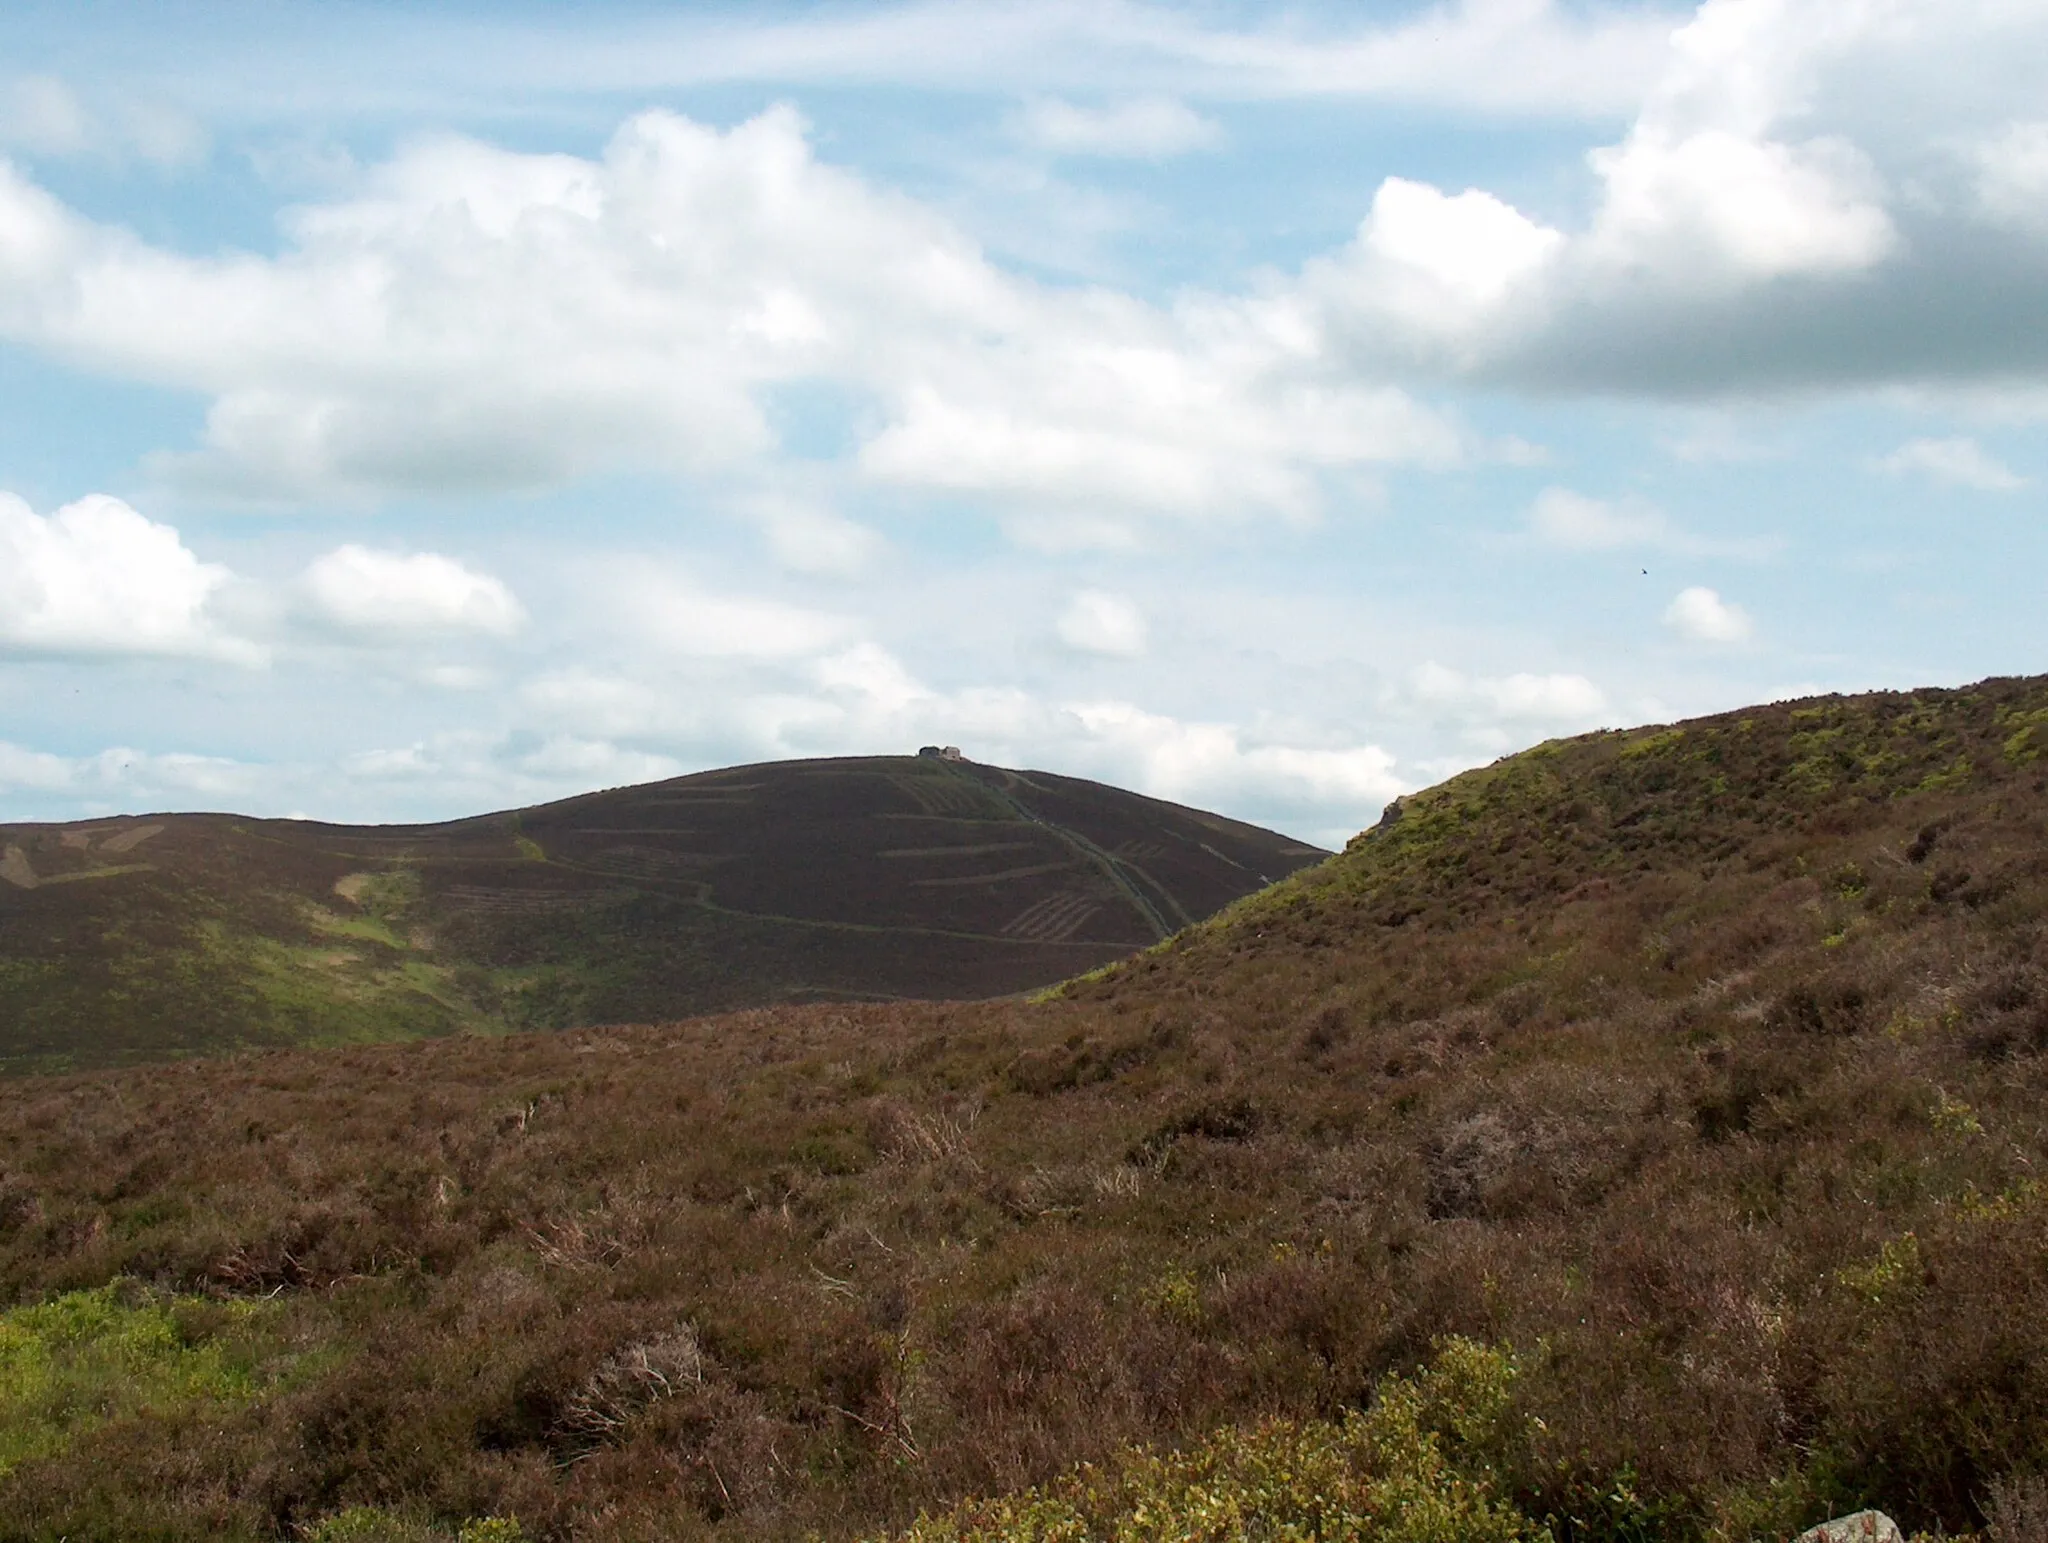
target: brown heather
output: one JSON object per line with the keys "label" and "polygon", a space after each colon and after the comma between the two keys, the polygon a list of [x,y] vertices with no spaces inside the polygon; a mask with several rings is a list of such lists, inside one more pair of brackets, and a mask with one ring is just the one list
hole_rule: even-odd
{"label": "brown heather", "polygon": [[658,1026],[265,1055],[0,1084],[0,1290],[17,1305],[119,1279],[241,1357],[252,1391],[107,1418],[0,1476],[0,1537],[293,1537],[357,1506],[428,1534],[497,1515],[544,1539],[854,1537],[1146,1444],[1168,1449],[1270,1419],[1339,1418],[1456,1340],[1514,1348],[1520,1437],[1496,1460],[1503,1495],[1560,1540],[1772,1537],[1867,1503],[1916,1528],[2042,1537],[2048,1423],[2048,681],[1787,705],[1545,746],[1408,800],[1399,819],[1219,919],[1045,1002],[785,1008]]}

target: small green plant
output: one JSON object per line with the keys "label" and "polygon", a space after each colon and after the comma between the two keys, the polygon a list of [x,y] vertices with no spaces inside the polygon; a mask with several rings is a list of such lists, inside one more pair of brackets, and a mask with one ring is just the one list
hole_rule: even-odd
{"label": "small green plant", "polygon": [[1168,1272],[1146,1286],[1140,1295],[1147,1309],[1170,1321],[1192,1327],[1201,1321],[1203,1310],[1200,1286],[1193,1275],[1185,1269],[1176,1269]]}
{"label": "small green plant", "polygon": [[353,1506],[322,1519],[303,1531],[304,1543],[440,1543],[431,1530],[379,1508],[366,1506]]}
{"label": "small green plant", "polygon": [[1916,1235],[1910,1231],[1883,1244],[1875,1258],[1866,1264],[1846,1267],[1836,1273],[1841,1284],[1874,1307],[1909,1294],[1919,1286],[1922,1271],[1920,1246]]}
{"label": "small green plant", "polygon": [[1942,1090],[1938,1092],[1936,1105],[1930,1114],[1930,1121],[1935,1129],[1945,1135],[1958,1138],[1978,1137],[1984,1135],[1984,1128],[1979,1117],[1969,1104]]}
{"label": "small green plant", "polygon": [[[321,1519],[303,1532],[304,1543],[447,1543],[449,1532],[377,1507],[355,1506]],[[465,1521],[453,1535],[454,1543],[527,1543],[528,1535],[515,1518],[487,1517]]]}
{"label": "small green plant", "polygon": [[526,1543],[527,1535],[516,1519],[499,1517],[486,1517],[465,1522],[458,1531],[456,1543]]}

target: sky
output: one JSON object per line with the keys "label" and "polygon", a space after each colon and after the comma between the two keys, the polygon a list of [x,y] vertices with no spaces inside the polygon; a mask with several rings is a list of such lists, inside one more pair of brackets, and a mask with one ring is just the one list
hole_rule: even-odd
{"label": "sky", "polygon": [[193,808],[372,822],[440,819],[741,762],[958,745],[973,759],[1097,778],[1338,846],[1396,795],[1545,739],[1809,695],[2048,671],[2048,4],[2041,0],[1706,0],[1706,4],[1156,5],[1117,0],[820,5],[11,2],[0,14],[0,821]]}

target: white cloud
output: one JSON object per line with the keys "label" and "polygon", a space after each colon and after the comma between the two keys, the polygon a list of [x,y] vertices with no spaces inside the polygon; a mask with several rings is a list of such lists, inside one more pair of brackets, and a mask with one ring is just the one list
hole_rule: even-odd
{"label": "white cloud", "polygon": [[1748,641],[1754,633],[1752,618],[1739,606],[1726,601],[1713,589],[1700,585],[1681,590],[1663,614],[1664,623],[1688,641],[1715,644],[1734,644]]}
{"label": "white cloud", "polygon": [[1075,594],[1057,618],[1054,629],[1061,642],[1077,652],[1129,658],[1144,653],[1147,641],[1146,617],[1135,603],[1126,597],[1088,589]]}
{"label": "white cloud", "polygon": [[1321,748],[1245,744],[1240,729],[1224,723],[1186,721],[1144,710],[1125,701],[1078,704],[1070,711],[1126,785],[1158,797],[1195,804],[1314,809],[1325,819],[1338,818],[1329,829],[1349,833],[1363,826],[1408,785],[1395,773],[1393,756],[1375,745]]}
{"label": "white cloud", "polygon": [[524,684],[519,695],[524,707],[543,724],[571,728],[584,735],[612,739],[636,736],[681,737],[700,731],[701,726],[679,693],[666,692],[647,682],[589,668],[552,670]]}
{"label": "white cloud", "polygon": [[439,690],[463,692],[479,691],[495,683],[496,678],[489,671],[473,666],[443,663],[426,665],[416,669],[410,677],[422,684]]}
{"label": "white cloud", "polygon": [[864,642],[817,662],[813,677],[825,693],[852,697],[860,701],[864,708],[892,714],[935,700],[937,695],[920,683],[892,653],[873,642]]}
{"label": "white cloud", "polygon": [[2039,233],[2048,233],[2048,121],[2013,122],[2001,133],[1974,148],[1977,174],[1976,191],[1982,211],[1995,222]]}
{"label": "white cloud", "polygon": [[42,792],[68,790],[75,780],[75,763],[66,758],[0,741],[0,791],[12,792],[24,790]]}
{"label": "white cloud", "polygon": [[1488,717],[1526,723],[1583,726],[1595,721],[1608,710],[1604,692],[1585,676],[1568,673],[1537,674],[1524,671],[1497,677],[1472,676],[1431,661],[1415,669],[1410,680],[1415,697],[1425,704],[1482,710]]}
{"label": "white cloud", "polygon": [[1559,258],[1570,249],[1566,237],[1482,190],[1468,189],[1453,196],[1425,183],[1390,176],[1382,181],[1354,239],[1337,253],[1307,262],[1293,293],[1280,296],[1281,313],[1316,348],[1339,342],[1350,366],[1368,379],[1417,368],[1426,374],[1475,368],[1542,317]]}
{"label": "white cloud", "polygon": [[318,558],[307,569],[301,582],[309,609],[323,621],[363,636],[405,638],[463,633],[507,637],[523,624],[526,614],[510,590],[498,579],[472,571],[453,559],[437,554],[380,552],[349,543]]}
{"label": "white cloud", "polygon": [[1711,128],[1676,138],[1654,125],[1641,125],[1621,146],[1595,153],[1591,162],[1604,184],[1604,206],[1589,240],[1590,253],[1611,267],[1649,269],[1676,287],[1714,286],[1793,274],[1851,272],[1872,267],[1893,250],[1898,234],[1877,197],[1876,175],[1867,157],[1843,139],[1823,137],[1794,146]]}
{"label": "white cloud", "polygon": [[1915,438],[1875,463],[1879,470],[1895,475],[1920,474],[1940,482],[1981,491],[2012,491],[2026,485],[2024,480],[1967,437]]}
{"label": "white cloud", "polygon": [[[1308,266],[1307,299],[1354,369],[1385,378],[1446,377],[1526,389],[1701,396],[1796,387],[2048,378],[2048,336],[2008,321],[2048,304],[2048,274],[1983,221],[2030,222],[2045,153],[2032,119],[1974,138],[1970,124],[2038,100],[2039,63],[2048,57],[2048,12],[1993,0],[1842,5],[1818,0],[1708,0],[1671,36],[1662,71],[1625,135],[1589,156],[1595,204],[1579,228],[1556,231],[1487,193],[1489,219],[1518,236],[1496,248],[1523,258],[1478,272],[1499,294],[1415,278],[1380,250],[1408,217],[1426,238],[1430,210],[1456,202],[1442,191],[1389,180],[1384,203],[1345,254]],[[1956,146],[1974,146],[1963,178],[1952,175]]]}
{"label": "white cloud", "polygon": [[1830,6],[1822,0],[1706,0],[1688,23],[1674,32],[1664,75],[1624,142],[1590,157],[1605,196],[1588,244],[1607,265],[1649,265],[1678,287],[1867,269],[1893,251],[1897,237],[1874,166],[1863,150],[1842,135],[1820,134],[1793,141],[1782,134],[1789,123],[1809,117],[1826,64],[1885,28],[1874,7]]}
{"label": "white cloud", "polygon": [[1671,533],[1669,520],[1658,510],[1638,505],[1617,503],[1591,498],[1560,487],[1546,488],[1534,502],[1529,518],[1533,533],[1548,544],[1575,550],[1602,550],[1662,544]]}
{"label": "white cloud", "polygon": [[1720,539],[1702,537],[1681,529],[1661,510],[1633,499],[1601,500],[1555,486],[1541,492],[1530,509],[1530,531],[1540,542],[1567,550],[1588,551],[1647,549],[1693,556],[1713,556],[1761,560],[1775,553],[1781,544],[1772,537]]}
{"label": "white cloud", "polygon": [[519,758],[519,769],[529,775],[591,787],[621,786],[671,778],[685,771],[683,763],[670,756],[627,748],[606,741],[557,736]]}
{"label": "white cloud", "polygon": [[810,657],[846,637],[851,623],[843,616],[760,597],[711,592],[655,565],[639,569],[607,566],[593,572],[588,588],[610,627],[667,656],[704,659],[783,660]]}
{"label": "white cloud", "polygon": [[[452,137],[413,145],[339,197],[293,217],[278,256],[183,257],[81,219],[11,173],[0,179],[0,331],[94,368],[207,394],[205,444],[159,469],[207,491],[278,497],[545,486],[620,466],[686,475],[757,467],[780,449],[761,394],[789,381],[829,381],[863,405],[859,472],[923,493],[970,495],[1021,533],[1044,521],[1134,532],[1137,519],[1308,517],[1380,466],[1447,464],[1467,448],[1456,428],[1396,384],[1450,378],[1549,390],[1739,391],[1781,385],[2048,375],[2048,338],[2001,321],[2048,300],[2048,279],[1979,216],[2017,219],[2038,205],[2038,91],[2025,64],[2048,50],[2048,15],[2007,0],[1842,5],[1819,0],[1707,0],[1685,25],[1666,12],[1584,13],[1546,0],[1465,0],[1372,28],[1285,19],[1234,29],[1137,5],[1024,11],[916,6],[770,26],[653,25],[632,79],[985,79],[1028,90],[1039,65],[1092,101],[1106,80],[1160,82],[1158,98],[1084,110],[1048,94],[1038,116],[1076,142],[1139,144],[1182,95],[1340,92],[1489,105],[1599,102],[1637,115],[1589,164],[1593,209],[1570,229],[1477,187],[1455,192],[1392,175],[1347,248],[1233,295],[1191,292],[1161,306],[1108,290],[1039,285],[993,264],[953,220],[816,157],[786,108],[720,132],[664,112],[632,118],[597,158],[515,153]],[[621,56],[556,38],[559,79]],[[1933,161],[1967,171],[1944,189]]]}
{"label": "white cloud", "polygon": [[93,128],[82,102],[64,81],[48,76],[20,77],[0,87],[0,142],[35,152],[58,155],[73,155],[83,152],[91,143]]}
{"label": "white cloud", "polygon": [[1026,105],[1017,122],[1018,133],[1030,144],[1054,154],[1144,159],[1163,159],[1219,145],[1224,137],[1219,126],[1176,99],[1156,96],[1133,98],[1094,109],[1055,98],[1040,98]]}
{"label": "white cloud", "polygon": [[0,648],[81,655],[164,655],[219,659],[257,665],[265,657],[256,645],[225,632],[210,611],[210,604],[232,577],[225,567],[201,562],[170,526],[151,521],[117,498],[94,494],[39,517],[18,497],[0,492]]}
{"label": "white cloud", "polygon": [[[1358,239],[1365,249],[1415,282],[1429,282],[1462,313],[1477,311],[1500,302],[1514,286],[1544,265],[1564,242],[1561,234],[1532,220],[1492,195],[1473,188],[1451,197],[1426,184],[1391,176],[1380,185]],[[1416,319],[1430,325],[1446,319],[1442,310],[1419,311]]]}
{"label": "white cloud", "polygon": [[[18,177],[0,180],[0,329],[90,367],[210,394],[204,447],[153,462],[162,476],[211,494],[278,498],[551,486],[597,469],[639,466],[683,475],[763,466],[779,449],[759,394],[778,383],[832,381],[874,405],[857,468],[878,481],[925,492],[975,494],[1024,524],[1046,510],[1110,518],[1313,516],[1332,478],[1459,455],[1458,432],[1398,388],[1333,375],[1291,303],[1192,294],[1164,309],[1110,291],[1052,289],[1003,272],[938,215],[815,159],[794,113],[777,108],[724,134],[660,111],[631,119],[597,160],[509,152],[457,138],[419,144],[370,174],[360,195],[296,213],[283,257],[183,258],[82,220]],[[801,554],[803,533],[785,520],[781,544]]]}
{"label": "white cloud", "polygon": [[199,124],[185,113],[166,104],[130,95],[106,113],[92,111],[67,82],[51,76],[24,76],[0,83],[0,146],[11,146],[32,154],[66,159],[92,154],[104,157],[134,157],[163,166],[181,165],[201,158],[207,147],[207,136]]}
{"label": "white cloud", "polygon": [[[1087,5],[1018,5],[1000,0],[913,0],[897,4],[813,10],[755,25],[670,8],[630,27],[546,27],[523,14],[516,29],[452,27],[444,17],[416,47],[388,46],[375,54],[385,92],[409,77],[422,100],[440,102],[461,82],[468,97],[558,95],[577,88],[644,97],[711,82],[888,84],[941,89],[1094,94],[1143,81],[1174,92],[1256,100],[1324,96],[1417,102],[1476,112],[1605,117],[1630,110],[1650,83],[1675,17],[1663,8],[1582,8],[1547,0],[1458,0],[1406,12],[1390,23],[1344,8],[1250,11],[1251,23],[1234,25],[1202,10],[1117,0]],[[243,81],[234,75],[217,88],[227,94]]]}
{"label": "white cloud", "polygon": [[186,800],[195,795],[210,801],[245,796],[259,785],[260,768],[225,758],[180,752],[153,753],[117,746],[89,756],[64,757],[0,741],[0,792],[60,793],[96,798],[112,798],[129,808],[163,798]]}
{"label": "white cloud", "polygon": [[757,511],[767,530],[770,547],[780,565],[797,572],[832,577],[854,577],[865,570],[883,547],[882,539],[876,532],[828,508],[781,499],[771,499]]}

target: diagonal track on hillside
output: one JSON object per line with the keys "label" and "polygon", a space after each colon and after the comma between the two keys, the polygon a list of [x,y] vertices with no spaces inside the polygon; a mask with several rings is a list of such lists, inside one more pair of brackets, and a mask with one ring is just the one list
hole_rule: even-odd
{"label": "diagonal track on hillside", "polygon": [[1146,891],[1142,877],[1126,863],[1073,828],[1042,817],[1010,791],[1009,783],[1027,780],[1011,774],[1001,786],[978,777],[963,766],[941,761],[940,765],[947,773],[964,778],[996,798],[1020,819],[1047,831],[1107,876],[1121,894],[1135,907],[1160,940],[1166,939],[1192,921],[1173,898],[1161,891],[1161,897],[1180,919],[1172,922]]}

